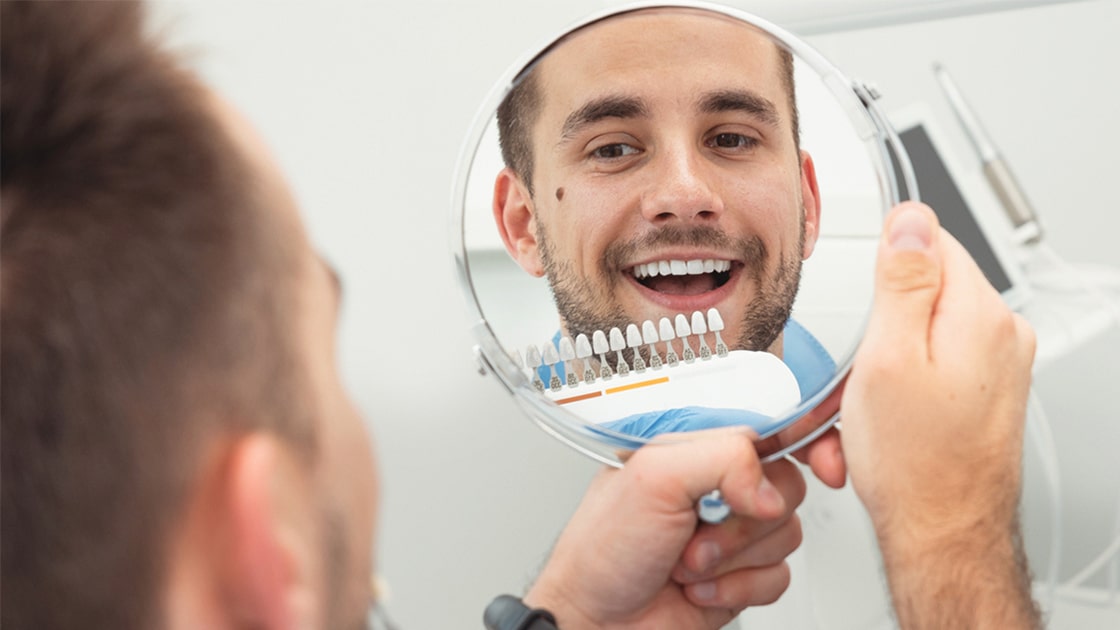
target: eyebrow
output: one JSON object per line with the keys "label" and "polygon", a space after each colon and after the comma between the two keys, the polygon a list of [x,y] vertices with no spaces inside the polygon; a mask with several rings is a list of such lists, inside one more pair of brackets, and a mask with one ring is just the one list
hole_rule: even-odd
{"label": "eyebrow", "polygon": [[741,111],[756,117],[763,123],[776,128],[780,126],[780,117],[774,104],[768,99],[754,92],[746,90],[720,90],[703,94],[698,101],[698,110],[705,113],[717,113],[733,111]]}
{"label": "eyebrow", "polygon": [[581,129],[591,124],[607,118],[634,118],[648,116],[649,110],[644,101],[640,98],[628,96],[607,96],[589,101],[569,115],[566,119],[562,128],[562,139],[567,139],[574,135]]}

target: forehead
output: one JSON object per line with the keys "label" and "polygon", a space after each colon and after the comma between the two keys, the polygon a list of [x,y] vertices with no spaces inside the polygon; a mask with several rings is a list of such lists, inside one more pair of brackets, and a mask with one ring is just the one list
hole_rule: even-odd
{"label": "forehead", "polygon": [[691,9],[652,9],[614,16],[570,34],[544,57],[537,69],[545,109],[572,109],[587,99],[608,94],[631,94],[655,98],[659,94],[690,101],[696,94],[714,90],[741,89],[753,91],[769,98],[780,107],[784,91],[781,65],[777,45],[765,34],[744,22],[723,14]]}

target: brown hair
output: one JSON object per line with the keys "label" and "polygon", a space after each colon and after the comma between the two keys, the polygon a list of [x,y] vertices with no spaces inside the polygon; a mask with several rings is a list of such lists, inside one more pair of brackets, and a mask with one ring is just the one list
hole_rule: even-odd
{"label": "brown hair", "polygon": [[[500,148],[505,164],[521,177],[529,191],[533,193],[532,179],[534,163],[531,133],[539,112],[542,96],[537,77],[537,67],[547,52],[566,39],[570,32],[539,55],[515,78],[513,85],[499,105],[497,112]],[[795,147],[799,148],[799,115],[796,101],[793,56],[789,50],[775,42],[779,57],[781,80],[787,95],[791,116],[791,125]]]}
{"label": "brown hair", "polygon": [[293,310],[297,260],[269,219],[252,170],[215,118],[209,98],[197,80],[144,34],[142,7],[132,2],[2,2],[0,117],[2,128],[0,191],[0,286],[2,461],[2,625],[13,630],[85,627],[158,628],[170,531],[181,518],[207,441],[268,425],[309,457],[314,453],[314,435],[287,314]]}

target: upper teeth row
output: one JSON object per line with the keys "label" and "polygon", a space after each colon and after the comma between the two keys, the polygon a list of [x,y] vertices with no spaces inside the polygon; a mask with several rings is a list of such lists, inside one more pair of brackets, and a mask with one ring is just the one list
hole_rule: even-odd
{"label": "upper teeth row", "polygon": [[731,269],[731,262],[727,260],[707,259],[696,259],[687,261],[681,260],[664,260],[635,265],[632,273],[638,278],[674,275],[676,276],[693,275],[716,272],[725,272]]}

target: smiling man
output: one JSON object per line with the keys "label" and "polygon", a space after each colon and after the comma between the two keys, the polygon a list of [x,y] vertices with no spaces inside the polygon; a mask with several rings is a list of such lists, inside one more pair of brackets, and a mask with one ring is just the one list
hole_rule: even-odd
{"label": "smiling man", "polygon": [[656,9],[623,14],[571,33],[526,74],[499,108],[499,127],[505,164],[495,183],[494,213],[506,247],[526,272],[549,278],[565,332],[573,335],[717,307],[728,325],[723,336],[740,349],[769,351],[782,356],[783,334],[799,286],[801,262],[811,255],[818,235],[820,204],[812,158],[799,148],[792,57],[766,37],[740,21],[705,11]]}
{"label": "smiling man", "polygon": [[[0,54],[2,145],[0,226],[2,482],[2,626],[11,630],[69,628],[361,628],[367,621],[378,486],[370,435],[342,385],[335,358],[337,317],[342,297],[338,279],[312,245],[288,185],[253,128],[144,28],[144,9],[134,2],[0,2],[4,34]],[[572,522],[571,546],[543,569],[538,582],[561,621],[577,615],[593,628],[631,619],[686,619],[688,627],[719,627],[742,607],[774,601],[788,585],[787,557],[802,536],[795,509],[806,493],[800,475],[789,461],[764,469],[742,435],[635,455],[624,474],[604,473]],[[715,486],[736,499],[735,531],[696,530],[694,501]],[[578,567],[583,592],[570,603],[557,599],[568,567]],[[613,533],[604,536],[600,509],[621,496]],[[487,567],[462,566],[462,580],[476,579]],[[431,570],[449,569],[440,559]]]}
{"label": "smiling man", "polygon": [[[337,279],[312,246],[286,182],[251,127],[144,29],[140,5],[115,2],[8,2],[0,3],[5,35],[0,43],[2,150],[0,229],[0,417],[2,424],[0,624],[5,628],[221,629],[360,628],[366,623],[378,487],[369,436],[343,388],[335,362],[335,327],[341,294]],[[1025,627],[1034,614],[1015,520],[1025,402],[1034,340],[955,241],[940,232],[929,208],[909,207],[889,216],[872,327],[844,396],[844,452],[817,441],[810,459],[820,477],[841,485],[846,464],[877,528],[902,627]],[[723,430],[683,443],[638,450],[623,469],[598,474],[522,605],[551,610],[561,628],[719,628],[747,606],[772,602],[790,583],[786,558],[802,539],[796,508],[806,495],[803,479],[789,460],[762,465],[744,432]],[[695,502],[718,487],[735,513],[719,526],[696,523]],[[476,581],[488,568],[436,558],[430,569]],[[453,472],[445,474],[449,491],[471,492]]]}

